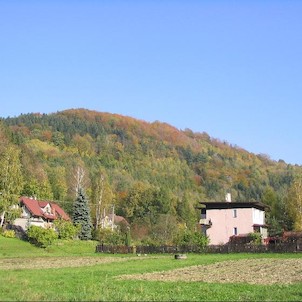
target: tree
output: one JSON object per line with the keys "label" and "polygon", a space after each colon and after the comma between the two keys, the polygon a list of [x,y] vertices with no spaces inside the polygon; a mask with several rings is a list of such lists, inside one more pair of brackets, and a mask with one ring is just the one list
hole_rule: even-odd
{"label": "tree", "polygon": [[191,199],[189,195],[186,192],[182,195],[184,196],[180,196],[177,201],[176,210],[178,215],[181,219],[181,221],[186,223],[187,227],[189,227],[189,229],[193,229],[195,227],[196,223],[196,214],[192,205],[193,201]]}
{"label": "tree", "polygon": [[50,168],[48,172],[49,180],[51,185],[54,198],[54,199],[59,200],[63,200],[66,198],[67,194],[67,190],[68,190],[66,182],[66,172],[65,167],[59,166],[58,167]]}
{"label": "tree", "polygon": [[73,140],[74,144],[77,149],[80,156],[91,156],[93,153],[93,141],[92,137],[88,134],[86,134],[83,136],[76,134],[73,138]]}
{"label": "tree", "polygon": [[168,214],[160,214],[157,219],[156,224],[152,225],[152,231],[151,229],[153,239],[160,244],[172,244],[173,238],[175,235],[176,237],[177,229],[177,221],[175,216]]}
{"label": "tree", "polygon": [[0,227],[2,227],[4,221],[5,213],[11,210],[13,205],[17,202],[23,185],[23,179],[21,170],[20,153],[18,149],[13,146],[8,146],[8,148],[1,154],[0,159],[0,208],[1,218]]}
{"label": "tree", "polygon": [[[150,217],[152,224],[156,221],[158,214],[163,213],[168,213],[168,206],[160,204],[160,199],[156,199],[161,197],[157,193],[159,192],[157,188],[150,185],[150,184],[139,181],[134,184],[125,200],[125,204],[128,206],[125,209],[125,216],[132,222],[135,218],[141,219],[139,218]],[[160,212],[163,211],[163,206],[165,211],[166,212]]]}
{"label": "tree", "polygon": [[76,195],[77,196],[80,189],[84,187],[86,179],[85,180],[86,174],[85,170],[82,166],[78,165],[75,170],[74,173],[74,187]]}
{"label": "tree", "polygon": [[288,196],[288,210],[289,214],[293,221],[294,226],[294,230],[298,231],[302,231],[302,175],[297,175],[299,176],[296,176],[289,189]]}
{"label": "tree", "polygon": [[267,187],[264,192],[261,200],[264,204],[268,205],[270,210],[266,213],[266,221],[269,227],[268,228],[268,232],[270,236],[276,236],[281,234],[284,224],[283,222],[285,213],[280,211],[281,203],[276,192],[270,187]]}
{"label": "tree", "polygon": [[58,131],[57,131],[55,132],[54,132],[52,136],[52,140],[55,146],[57,146],[61,148],[63,148],[64,144],[64,134]]}
{"label": "tree", "polygon": [[94,169],[91,171],[90,176],[91,182],[91,186],[89,198],[93,206],[91,208],[91,215],[93,222],[94,227],[96,231],[100,227],[102,218],[105,212],[105,209],[109,207],[109,205],[114,203],[113,198],[114,200],[114,195],[112,191],[111,187],[108,181],[108,177],[105,170],[103,168],[99,167],[97,162],[91,162],[90,165],[93,165]]}
{"label": "tree", "polygon": [[103,200],[104,188],[104,177],[101,173],[98,183],[98,198],[96,206],[95,224],[96,231],[101,223],[101,212]]}
{"label": "tree", "polygon": [[26,179],[25,183],[21,192],[21,195],[28,196],[37,197],[38,199],[45,200],[51,200],[53,199],[53,195],[51,189],[48,179],[48,178],[38,180],[32,177],[33,178]]}
{"label": "tree", "polygon": [[276,216],[277,212],[276,208],[277,208],[278,197],[276,193],[271,187],[267,187],[263,193],[262,199],[261,199],[263,203],[269,206],[270,206],[270,211],[272,215],[272,216]]}
{"label": "tree", "polygon": [[81,227],[79,234],[79,238],[82,240],[90,240],[92,237],[92,226],[88,201],[83,189],[80,187],[78,191],[77,197],[75,201],[73,211],[73,215],[72,217],[74,225],[76,226],[80,225]]}

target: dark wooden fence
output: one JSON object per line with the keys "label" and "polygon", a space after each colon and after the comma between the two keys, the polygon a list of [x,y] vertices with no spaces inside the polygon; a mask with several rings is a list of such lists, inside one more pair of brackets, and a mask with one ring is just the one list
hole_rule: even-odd
{"label": "dark wooden fence", "polygon": [[293,243],[279,243],[264,245],[242,244],[210,245],[206,247],[202,248],[195,246],[130,246],[126,246],[122,245],[116,246],[100,245],[96,246],[96,252],[101,253],[134,254],[156,254],[197,253],[289,253],[302,252],[302,244],[295,242]]}

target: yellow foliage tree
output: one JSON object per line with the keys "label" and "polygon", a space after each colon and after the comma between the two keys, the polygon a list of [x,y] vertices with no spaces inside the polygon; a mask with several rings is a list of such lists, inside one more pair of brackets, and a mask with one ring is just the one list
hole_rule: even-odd
{"label": "yellow foliage tree", "polygon": [[1,213],[0,226],[2,227],[4,220],[5,213],[11,210],[11,207],[18,202],[19,195],[22,189],[23,185],[23,178],[21,170],[20,152],[17,148],[10,144],[6,149],[0,156],[0,215]]}
{"label": "yellow foliage tree", "polygon": [[289,189],[288,196],[288,209],[290,216],[292,219],[294,223],[294,230],[297,231],[302,231],[302,175],[297,175]]}

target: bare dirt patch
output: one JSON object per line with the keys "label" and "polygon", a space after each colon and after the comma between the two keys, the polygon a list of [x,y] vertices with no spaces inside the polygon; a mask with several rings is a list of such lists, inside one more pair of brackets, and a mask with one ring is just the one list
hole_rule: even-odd
{"label": "bare dirt patch", "polygon": [[219,262],[214,264],[194,266],[168,271],[131,275],[127,275],[120,277],[123,279],[129,279],[155,281],[168,281],[197,282],[222,283],[243,283],[267,285],[276,284],[289,284],[298,282],[302,282],[302,259],[278,259],[265,258],[261,259],[254,259],[234,260]]}
{"label": "bare dirt patch", "polygon": [[46,257],[40,257],[38,258],[8,258],[0,259],[0,270],[26,269],[46,269],[51,268],[74,267],[93,266],[93,265],[109,263],[126,261],[133,258],[111,257]]}

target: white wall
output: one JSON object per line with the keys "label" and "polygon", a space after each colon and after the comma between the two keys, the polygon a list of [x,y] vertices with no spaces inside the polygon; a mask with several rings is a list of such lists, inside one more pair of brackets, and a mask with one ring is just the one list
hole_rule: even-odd
{"label": "white wall", "polygon": [[265,215],[264,211],[254,208],[253,209],[253,224],[258,224],[263,225],[265,222]]}

